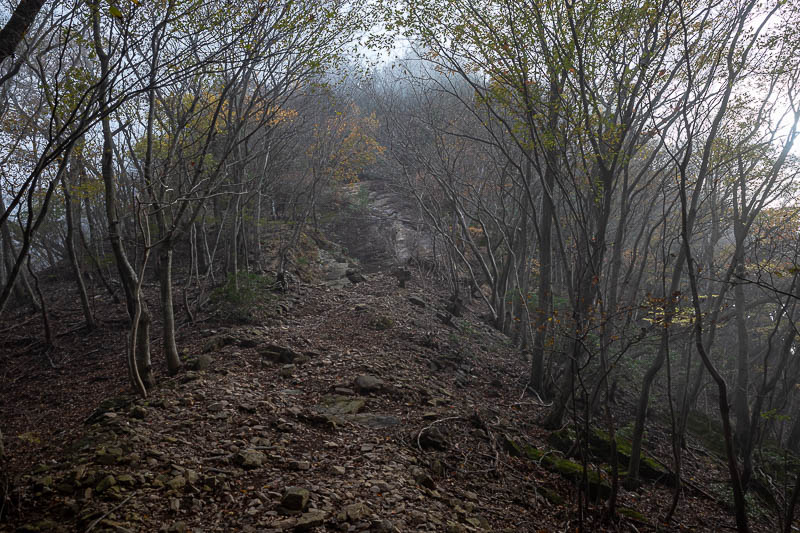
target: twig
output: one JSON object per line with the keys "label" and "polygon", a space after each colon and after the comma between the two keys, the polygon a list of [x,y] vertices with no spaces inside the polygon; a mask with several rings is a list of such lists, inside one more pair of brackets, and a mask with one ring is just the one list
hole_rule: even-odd
{"label": "twig", "polygon": [[110,514],[115,511],[130,500],[130,499],[137,493],[133,492],[126,498],[121,502],[107,511],[93,522],[89,526],[84,533],[89,533],[96,525]]}
{"label": "twig", "polygon": [[35,315],[35,314],[30,317],[17,324],[12,325],[4,329],[0,330],[0,333],[5,333],[20,327],[38,318],[38,315]]}

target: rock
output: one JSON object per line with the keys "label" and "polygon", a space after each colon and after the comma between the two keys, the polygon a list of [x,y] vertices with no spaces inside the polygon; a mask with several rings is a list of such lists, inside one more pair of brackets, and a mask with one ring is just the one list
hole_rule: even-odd
{"label": "rock", "polygon": [[185,533],[187,530],[187,526],[185,522],[181,521],[177,521],[171,525],[167,531],[170,533]]}
{"label": "rock", "polygon": [[130,487],[131,486],[135,485],[136,481],[132,475],[128,474],[122,474],[117,477],[118,484]]}
{"label": "rock", "polygon": [[234,339],[227,335],[219,335],[211,338],[204,344],[203,348],[203,352],[217,352],[226,346],[232,343]]}
{"label": "rock", "polygon": [[394,321],[391,317],[382,315],[378,315],[371,318],[368,325],[371,329],[378,331],[383,331],[391,329],[394,325]]}
{"label": "rock", "polygon": [[327,515],[326,511],[315,510],[307,513],[303,513],[297,521],[295,525],[294,530],[299,532],[306,531],[316,527],[322,526]]}
{"label": "rock", "polygon": [[234,457],[234,462],[243,468],[248,469],[252,469],[261,467],[266,459],[266,455],[259,451],[251,449],[247,449],[237,453]]}
{"label": "rock", "polygon": [[417,296],[413,295],[408,297],[408,301],[413,305],[423,308],[425,308],[426,304],[424,300],[423,299]]}
{"label": "rock", "polygon": [[323,414],[332,415],[345,415],[356,414],[362,410],[367,402],[363,399],[336,395],[327,395],[320,398],[320,403],[317,407],[317,411]]}
{"label": "rock", "polygon": [[466,533],[467,529],[462,525],[452,521],[447,521],[446,533]]}
{"label": "rock", "polygon": [[215,413],[223,411],[228,405],[228,401],[216,401],[218,402],[213,402],[206,407],[209,412]]}
{"label": "rock", "polygon": [[373,521],[371,525],[371,531],[378,533],[392,533],[398,531],[390,520],[386,519],[382,519],[384,520]]}
{"label": "rock", "polygon": [[210,367],[213,360],[212,356],[208,354],[201,354],[195,358],[190,361],[187,365],[191,370],[198,371],[207,371]]}
{"label": "rock", "polygon": [[46,475],[36,480],[34,484],[34,491],[40,492],[49,493],[54,483],[53,475]]}
{"label": "rock", "polygon": [[309,461],[292,461],[288,464],[293,470],[302,471],[307,471],[311,469],[311,465]]}
{"label": "rock", "polygon": [[259,355],[274,363],[287,364],[294,363],[299,354],[291,349],[282,346],[271,344],[258,349]]}
{"label": "rock", "polygon": [[117,482],[114,476],[109,474],[99,481],[94,490],[98,493],[102,493],[112,487],[116,485]]}
{"label": "rock", "polygon": [[466,518],[466,522],[478,529],[486,531],[490,530],[490,525],[487,519],[483,517],[479,516],[475,517]]}
{"label": "rock", "polygon": [[346,271],[346,276],[351,283],[355,284],[368,281],[367,279],[362,273],[351,269]]}
{"label": "rock", "polygon": [[370,413],[361,413],[346,417],[348,420],[358,424],[376,429],[382,429],[396,426],[401,424],[401,420],[395,416]]}
{"label": "rock", "polygon": [[116,464],[122,456],[123,452],[121,448],[115,447],[105,448],[101,447],[101,448],[97,450],[95,457],[95,462],[102,465],[107,465],[105,466]]}
{"label": "rock", "polygon": [[371,375],[360,375],[353,381],[354,388],[360,393],[364,394],[373,392],[377,392],[383,389],[384,385],[383,381],[376,377]]}
{"label": "rock", "polygon": [[169,503],[170,510],[175,513],[177,513],[180,509],[180,500],[177,498],[170,498]]}
{"label": "rock", "polygon": [[307,489],[299,487],[286,487],[282,497],[280,507],[287,514],[299,514],[307,507],[310,497],[310,493]]}
{"label": "rock", "polygon": [[257,347],[260,343],[259,339],[251,337],[242,337],[237,340],[237,345],[241,348],[245,348],[245,349]]}
{"label": "rock", "polygon": [[341,521],[355,522],[367,516],[369,510],[364,504],[359,502],[345,506],[339,514],[337,518]]}
{"label": "rock", "polygon": [[416,440],[423,449],[435,449],[443,452],[449,448],[449,444],[443,433],[436,427],[429,427],[420,432]]}
{"label": "rock", "polygon": [[348,270],[348,263],[332,263],[328,265],[328,270],[325,275],[326,281],[336,281],[346,277]]}
{"label": "rock", "polygon": [[331,468],[333,472],[339,475],[344,475],[346,472],[346,468],[341,466],[336,466],[336,465]]}
{"label": "rock", "polygon": [[187,480],[190,484],[194,484],[198,482],[199,480],[199,474],[194,470],[188,469],[184,474]]}
{"label": "rock", "polygon": [[435,483],[431,476],[423,469],[419,467],[412,467],[411,474],[417,484],[421,486],[429,489],[433,491],[436,487]]}
{"label": "rock", "polygon": [[179,475],[174,477],[167,482],[167,486],[171,489],[176,491],[180,491],[185,487],[186,483],[186,479],[181,475]]}

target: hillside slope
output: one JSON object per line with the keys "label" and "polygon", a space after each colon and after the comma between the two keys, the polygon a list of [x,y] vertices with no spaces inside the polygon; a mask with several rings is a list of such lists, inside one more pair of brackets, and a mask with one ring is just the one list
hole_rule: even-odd
{"label": "hillside slope", "polygon": [[[70,327],[64,311],[61,353],[45,357],[36,350],[22,314],[4,322],[0,415],[6,439],[6,492],[0,525],[1,531],[448,531],[716,531],[733,528],[722,462],[692,438],[684,467],[685,485],[678,511],[670,525],[660,523],[673,496],[667,432],[651,427],[645,483],[636,491],[619,490],[617,519],[606,520],[603,498],[609,493],[611,476],[602,432],[596,431],[582,457],[589,467],[585,476],[569,428],[551,434],[535,424],[547,407],[524,393],[527,364],[506,338],[482,322],[480,302],[471,304],[462,318],[446,313],[446,295],[434,281],[415,273],[404,288],[385,270],[363,276],[348,270],[348,257],[330,251],[322,253],[315,281],[293,283],[286,292],[264,294],[252,324],[238,326],[208,321],[182,327],[180,341],[188,371],[162,381],[146,400],[128,395],[123,360],[124,308],[108,303],[102,330],[88,335]],[[617,428],[626,425],[631,400],[623,389],[615,413]],[[753,506],[754,531],[771,531],[768,514]],[[592,500],[585,515],[578,512],[587,496]],[[620,441],[620,467],[624,468],[624,442]]]}

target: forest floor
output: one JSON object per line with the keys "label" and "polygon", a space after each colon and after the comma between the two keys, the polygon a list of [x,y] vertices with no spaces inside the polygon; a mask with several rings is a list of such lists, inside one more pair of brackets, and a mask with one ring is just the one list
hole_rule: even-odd
{"label": "forest floor", "polygon": [[[527,364],[507,338],[484,323],[480,302],[471,303],[461,318],[446,313],[447,295],[432,281],[416,273],[403,289],[388,272],[370,273],[359,283],[332,283],[321,271],[316,278],[291,285],[286,293],[272,293],[259,320],[241,326],[209,318],[180,328],[179,339],[187,370],[169,378],[155,347],[159,384],[145,400],[130,395],[124,363],[125,309],[98,295],[94,300],[101,327],[89,334],[84,330],[68,283],[53,281],[47,289],[58,348],[43,353],[38,315],[8,314],[0,323],[0,424],[5,440],[0,531],[400,531],[639,531],[734,531],[723,461],[690,436],[682,474],[688,480],[671,523],[662,523],[673,496],[668,474],[648,480],[634,492],[619,488],[617,518],[607,521],[603,508],[611,477],[603,457],[588,457],[588,490],[581,490],[580,459],[567,460],[553,435],[536,424],[547,407],[524,393]],[[656,465],[671,465],[668,431],[655,424],[649,429],[647,448]],[[614,410],[618,428],[630,421],[633,397],[622,390]],[[769,513],[752,508],[753,531],[776,531]],[[157,287],[148,286],[155,303]],[[596,499],[585,505],[586,494]]]}

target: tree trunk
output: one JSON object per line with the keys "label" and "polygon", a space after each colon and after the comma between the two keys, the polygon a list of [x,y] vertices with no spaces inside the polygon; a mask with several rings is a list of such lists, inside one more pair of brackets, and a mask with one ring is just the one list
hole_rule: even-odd
{"label": "tree trunk", "polygon": [[75,248],[74,237],[74,218],[73,203],[70,191],[66,181],[62,180],[62,186],[65,204],[66,234],[65,245],[73,272],[87,329],[92,330],[96,328],[96,323],[90,307],[88,294],[80,267]]}
{"label": "tree trunk", "polygon": [[181,362],[178,353],[175,337],[175,325],[173,295],[172,284],[172,264],[173,250],[169,241],[166,241],[160,245],[159,267],[160,287],[160,293],[163,321],[162,337],[164,354],[166,359],[169,373],[172,375],[176,374],[181,368]]}
{"label": "tree trunk", "polygon": [[7,58],[12,55],[38,14],[45,1],[43,0],[21,0],[9,19],[0,32],[0,64]]}
{"label": "tree trunk", "polygon": [[[18,279],[11,279],[14,274],[14,264],[17,254],[13,244],[12,236],[8,227],[9,219],[7,219],[0,224],[0,237],[2,240],[3,254],[6,270],[6,283],[13,283],[13,293],[15,298],[20,305],[24,305],[29,303],[33,306],[34,310],[38,309],[35,299],[33,295],[33,291],[23,271],[19,271]],[[1,193],[0,196],[0,213],[5,212],[6,208]]]}
{"label": "tree trunk", "polygon": [[[104,185],[106,212],[109,237],[126,298],[126,306],[132,322],[139,315],[135,338],[132,342],[134,355],[137,365],[138,378],[146,390],[152,388],[155,384],[150,354],[150,334],[151,316],[145,300],[141,297],[139,279],[128,258],[122,239],[122,226],[118,216],[119,206],[113,160],[114,141],[111,129],[108,105],[108,93],[109,59],[102,45],[102,37],[100,32],[99,5],[93,4],[92,22],[94,42],[100,65],[101,75],[98,85],[98,103],[101,116],[103,147],[101,162],[101,173]],[[135,389],[139,388],[133,383]]]}

